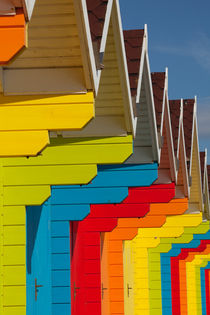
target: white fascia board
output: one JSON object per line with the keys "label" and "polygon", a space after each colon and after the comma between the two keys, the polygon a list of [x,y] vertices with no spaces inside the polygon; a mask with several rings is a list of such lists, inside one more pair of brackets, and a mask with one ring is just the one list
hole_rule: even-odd
{"label": "white fascia board", "polygon": [[109,27],[111,16],[113,4],[113,0],[109,0],[107,6],[105,18],[103,30],[102,35],[100,47],[100,53],[104,53],[106,45],[107,38]]}
{"label": "white fascia board", "polygon": [[197,98],[195,95],[195,99],[194,114],[194,128],[196,137],[197,147],[197,155],[198,165],[199,181],[198,186],[199,184],[199,188],[200,202],[202,208],[201,210],[203,213],[203,200],[202,187],[201,170],[200,161],[199,144],[198,134],[197,117]]}
{"label": "white fascia board", "polygon": [[151,134],[154,159],[155,160],[159,163],[160,161],[160,151],[159,147],[158,136],[156,120],[155,108],[154,104],[154,100],[152,84],[150,68],[148,54],[146,51],[145,56],[145,61],[144,66],[146,71],[147,81],[149,86],[148,87],[148,92],[150,96],[150,100],[148,106],[148,110],[149,116],[151,123]]}
{"label": "white fascia board", "polygon": [[140,102],[140,97],[141,89],[143,74],[145,58],[145,56],[147,52],[147,35],[145,27],[144,30],[144,36],[142,45],[142,49],[140,58],[139,75],[137,87],[136,104]]}
{"label": "white fascia board", "polygon": [[131,95],[129,78],[127,62],[125,48],[124,39],[121,20],[119,4],[118,0],[114,0],[113,2],[112,13],[111,17],[112,21],[113,29],[115,40],[118,58],[118,64],[120,71],[120,76],[122,84],[122,88],[124,101],[124,105],[125,121],[128,132],[130,132],[135,136],[136,131],[137,119],[134,115],[134,114]]}
{"label": "white fascia board", "polygon": [[94,89],[96,94],[97,94],[98,86],[98,82],[96,66],[93,48],[90,29],[88,15],[87,11],[86,0],[74,0],[74,4],[75,8],[77,23],[78,25],[81,44],[82,52],[82,56],[84,64],[85,79],[86,79],[87,88],[92,89]]}
{"label": "white fascia board", "polygon": [[23,0],[23,4],[25,15],[26,20],[29,21],[30,21],[32,15],[36,0]]}
{"label": "white fascia board", "polygon": [[[109,0],[107,6],[107,7],[104,24],[102,35],[102,37],[99,51],[100,55],[102,52],[102,55],[105,51],[107,39],[109,29],[111,18],[113,7],[113,0]],[[97,76],[97,87],[96,94],[97,94],[100,82],[101,76],[101,74],[103,70],[96,70]]]}
{"label": "white fascia board", "polygon": [[[183,99],[181,99],[181,104],[180,123],[180,131],[178,141],[177,153],[179,158],[179,151],[183,158],[182,165],[183,167],[183,175],[184,189],[185,193],[189,198],[190,194],[189,180],[188,173],[187,164],[187,160],[185,144],[184,130],[183,121]],[[183,149],[183,150],[181,153],[180,150]],[[182,143],[182,147],[181,149],[181,145]]]}
{"label": "white fascia board", "polygon": [[189,179],[188,176],[187,161],[185,145],[184,131],[183,120],[183,100],[181,100],[182,109],[180,123],[180,136],[178,140],[178,148],[177,152],[179,157],[179,153],[181,149],[181,142],[183,147],[183,152],[180,153],[183,157],[182,166],[184,166],[183,171],[183,178],[185,194],[189,197],[190,195]]}
{"label": "white fascia board", "polygon": [[148,109],[150,117],[152,128],[151,127],[152,143],[154,159],[155,160],[159,163],[160,161],[160,150],[159,146],[156,120],[156,116],[154,102],[153,90],[152,85],[150,69],[148,53],[148,37],[147,26],[145,23],[144,28],[144,36],[142,45],[142,49],[140,61],[139,75],[137,89],[136,103],[138,104],[140,102],[141,92],[141,87],[143,78],[144,68],[145,66],[147,77],[147,78],[149,85],[150,103],[150,105]]}
{"label": "white fascia board", "polygon": [[[166,128],[166,133],[168,129],[170,140],[171,152],[169,152],[172,158],[172,181],[173,179],[176,183],[177,181],[176,164],[175,160],[174,147],[172,133],[172,129],[170,113],[169,105],[168,92],[168,68],[166,68],[165,73],[165,77],[164,96],[164,103],[163,114],[163,118],[164,120],[165,114],[166,112],[167,116],[167,119],[168,125]],[[162,122],[162,126],[161,126],[163,129],[163,120]],[[161,132],[162,134],[162,131]]]}

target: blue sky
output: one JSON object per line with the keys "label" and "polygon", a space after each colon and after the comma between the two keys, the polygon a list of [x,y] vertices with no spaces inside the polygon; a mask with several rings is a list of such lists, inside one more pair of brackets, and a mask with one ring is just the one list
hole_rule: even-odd
{"label": "blue sky", "polygon": [[169,73],[169,99],[186,98],[192,98],[197,94],[198,104],[198,120],[200,148],[203,149],[207,147],[209,153],[208,161],[210,164],[210,20],[209,16],[210,8],[210,0],[178,0],[174,1],[168,0],[119,0],[120,4],[123,26],[124,29],[134,29],[143,28],[146,23],[148,27],[150,67],[152,72],[164,71],[165,67],[168,67]]}

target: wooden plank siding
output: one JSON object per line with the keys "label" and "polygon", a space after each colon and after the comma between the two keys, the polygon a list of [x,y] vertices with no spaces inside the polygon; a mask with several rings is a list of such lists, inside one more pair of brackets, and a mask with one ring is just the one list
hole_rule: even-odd
{"label": "wooden plank siding", "polygon": [[[165,223],[166,219],[166,215],[169,210],[170,213],[170,206],[171,204],[171,211],[174,208],[172,212],[176,209],[172,206],[174,204],[173,200],[169,202],[169,204],[165,203],[155,204],[150,204],[150,209],[154,206],[158,206],[158,209],[162,208],[162,213],[157,214],[158,210],[154,215],[150,215],[151,210],[144,218],[138,219],[139,218],[118,219],[118,226],[110,233],[104,233],[107,240],[107,244],[103,244],[103,248],[108,248],[108,257],[109,267],[107,270],[102,264],[102,279],[108,276],[109,284],[107,290],[104,294],[105,298],[108,294],[110,299],[106,298],[105,305],[102,304],[102,309],[107,308],[107,304],[109,304],[109,314],[124,314],[124,308],[130,310],[132,302],[127,299],[128,293],[126,288],[129,287],[133,288],[130,282],[123,284],[123,241],[131,239],[136,235],[138,228],[159,227]],[[176,208],[182,214],[186,209],[186,204],[184,200],[180,200],[180,205],[178,199]],[[129,260],[126,260],[128,256],[124,256],[124,263],[128,263],[128,266],[130,266]],[[115,246],[116,242],[121,242],[118,247]],[[107,253],[103,250],[104,255],[107,255]],[[113,258],[118,257],[116,262]],[[134,291],[130,291],[130,295],[132,296],[132,292]],[[125,293],[126,299],[123,298]],[[111,272],[113,268],[114,272]],[[166,191],[165,194],[166,197]]]}
{"label": "wooden plank siding", "polygon": [[44,149],[49,142],[48,130],[67,129],[79,129],[85,126],[94,116],[94,107],[93,92],[88,93],[83,95],[71,95],[23,96],[6,96],[0,95],[0,144],[1,142],[0,156],[26,156],[35,155]]}
{"label": "wooden plank siding", "polygon": [[82,26],[83,30],[81,31],[80,19],[82,19],[83,12],[81,11],[78,16],[73,0],[53,1],[43,0],[36,0],[32,18],[28,23],[27,34],[28,38],[27,49],[23,50],[11,63],[3,68],[3,91],[5,95],[58,94],[87,93],[87,89],[92,89],[91,77],[91,73],[86,74],[90,69],[87,71],[89,60],[89,47],[87,43],[86,24]]}
{"label": "wooden plank siding", "polygon": [[71,0],[62,0],[62,2],[58,0],[36,0],[32,18],[28,26],[28,47],[8,68],[38,68],[61,67],[82,67],[82,61],[80,44],[78,31],[73,1]]}
{"label": "wooden plank siding", "polygon": [[[101,280],[106,279],[107,285],[104,293],[105,303],[102,299],[102,314],[106,315],[105,309],[109,308],[109,314],[123,314],[124,312],[123,267],[123,240],[129,239],[133,239],[137,232],[138,227],[144,227],[146,224],[148,213],[144,218],[131,216],[121,219],[119,217],[117,227],[111,232],[105,234],[102,246],[103,250],[101,258],[103,263],[101,265]],[[140,211],[140,206],[145,203],[149,202],[151,207],[151,203],[158,201],[163,203],[169,201],[172,197],[174,193],[174,184],[169,185],[153,185],[148,188],[139,188],[129,189],[129,194],[123,203],[131,211],[133,207],[138,205]],[[156,220],[157,227],[164,224],[164,219],[161,218]],[[103,255],[107,256],[107,261],[104,261]],[[110,271],[114,267],[114,272]],[[102,286],[104,287],[103,281]]]}
{"label": "wooden plank siding", "polygon": [[[176,279],[173,275],[172,280],[172,310],[174,310],[174,312],[178,312],[186,310],[187,305],[186,300],[187,302],[187,294],[186,273],[186,267],[185,262],[192,257],[192,254],[203,250],[209,242],[208,238],[209,234],[209,229],[208,232],[203,235],[199,238],[199,235],[197,235],[195,244],[194,245],[192,240],[189,244],[187,248],[183,248],[183,245],[180,254],[176,257],[172,257],[171,260],[171,270],[179,275]],[[191,246],[191,242],[193,246]],[[198,243],[199,240],[199,245]]]}
{"label": "wooden plank siding", "polygon": [[[162,241],[158,247],[154,249],[150,249],[149,252],[149,261],[151,262],[152,266],[153,267],[149,269],[149,277],[150,299],[150,304],[152,311],[150,312],[156,314],[154,313],[162,312],[162,308],[166,306],[164,305],[163,301],[163,297],[170,294],[169,293],[170,287],[167,281],[165,281],[165,278],[164,269],[162,273],[161,268],[161,255],[170,251],[173,243],[181,243],[185,240],[186,242],[189,241],[189,236],[191,240],[193,236],[194,235],[190,234],[185,228],[185,231],[181,237],[177,239],[170,238]],[[164,281],[164,284],[161,291],[161,281]],[[176,276],[178,271],[175,273],[173,270],[173,273],[172,278],[176,273]],[[155,262],[155,264],[152,263]],[[168,284],[167,286],[165,285]]]}
{"label": "wooden plank siding", "polygon": [[[202,220],[201,215],[197,214],[198,215],[187,215],[175,216],[167,217],[166,222],[161,228],[153,228],[139,229],[138,235],[132,241],[128,241],[134,253],[134,260],[133,260],[135,276],[134,281],[134,299],[135,307],[134,314],[138,314],[140,312],[143,314],[149,314],[152,310],[150,305],[149,286],[149,269],[154,267],[156,262],[150,264],[148,257],[148,248],[154,248],[158,246],[161,238],[176,237],[180,237],[184,232],[184,227],[191,226],[196,226],[200,224]],[[125,269],[125,275],[127,283],[129,283],[128,273]]]}
{"label": "wooden plank siding", "polygon": [[88,124],[84,130],[78,131],[66,131],[62,133],[65,137],[90,136],[114,136],[112,135],[124,136],[132,132],[131,126],[126,123],[127,119],[127,113],[125,109],[128,106],[126,102],[122,88],[123,88],[120,74],[121,68],[120,70],[119,58],[117,54],[117,50],[113,27],[112,22],[110,22],[107,38],[105,50],[103,58],[103,65],[104,67],[101,73],[99,86],[97,94],[95,101],[95,119]]}
{"label": "wooden plank siding", "polygon": [[187,310],[190,314],[194,315],[198,315],[199,314],[197,311],[197,307],[199,304],[196,297],[197,297],[196,292],[196,278],[195,269],[196,265],[201,265],[204,261],[204,260],[208,261],[210,258],[210,253],[209,255],[210,250],[210,246],[207,246],[205,250],[201,253],[200,254],[196,254],[192,262],[187,262],[186,265],[187,288]]}
{"label": "wooden plank siding", "polygon": [[[2,193],[1,202],[1,232],[2,230],[0,247],[1,255],[1,270],[6,266],[13,266],[15,272],[15,267],[21,265],[23,272],[26,264],[25,257],[25,237],[26,233],[25,226],[25,205],[38,205],[43,203],[50,195],[50,185],[73,184],[85,184],[91,181],[97,175],[97,164],[122,163],[132,152],[132,137],[92,139],[70,139],[55,139],[52,144],[45,149],[39,157],[23,158],[1,158],[1,189]],[[4,275],[0,286],[2,303],[1,304],[1,313],[7,315],[17,314],[20,315],[25,314],[26,297],[25,278],[22,272],[16,281],[14,276],[14,281],[8,288],[4,281]],[[4,221],[5,216],[7,220],[12,217],[13,223],[9,224]],[[15,216],[13,218],[11,213],[7,213],[8,207]],[[15,235],[9,240],[9,236]],[[6,242],[10,241],[9,246]]]}
{"label": "wooden plank siding", "polygon": [[[192,247],[197,247],[200,243],[201,238],[205,239],[209,239],[209,222],[202,222],[198,227],[192,228],[185,228],[185,232],[181,238],[169,240],[172,245],[172,249],[165,253],[160,253],[161,265],[161,283],[162,305],[162,311],[163,315],[172,314],[172,295],[174,292],[174,286],[173,282],[176,276],[178,285],[179,281],[179,272],[171,274],[171,270],[174,258],[180,254],[182,248],[186,249]],[[176,297],[176,312],[179,308],[179,302]],[[183,295],[187,292],[182,289]],[[181,285],[180,288],[181,290]],[[173,289],[173,293],[172,292]]]}

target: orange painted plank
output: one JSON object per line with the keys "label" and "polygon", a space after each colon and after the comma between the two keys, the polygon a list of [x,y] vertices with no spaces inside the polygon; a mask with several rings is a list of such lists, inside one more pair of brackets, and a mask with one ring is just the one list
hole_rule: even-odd
{"label": "orange painted plank", "polygon": [[0,65],[4,65],[8,63],[19,51],[25,47],[26,47],[26,24],[24,14],[22,9],[17,9],[16,14],[17,15],[11,16],[0,16],[0,48],[1,46],[0,53]]}

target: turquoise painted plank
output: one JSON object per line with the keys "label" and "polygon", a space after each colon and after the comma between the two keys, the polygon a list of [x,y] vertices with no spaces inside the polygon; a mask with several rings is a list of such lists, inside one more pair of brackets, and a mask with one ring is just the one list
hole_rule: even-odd
{"label": "turquoise painted plank", "polygon": [[52,306],[52,315],[70,315],[71,313],[71,307],[70,303],[60,304],[53,303]]}
{"label": "turquoise painted plank", "polygon": [[84,219],[90,212],[90,205],[85,204],[81,205],[68,205],[64,204],[66,205],[53,205],[51,208],[51,214],[52,220],[57,221],[80,221]]}
{"label": "turquoise painted plank", "polygon": [[69,222],[67,221],[53,221],[51,224],[51,236],[54,237],[69,237]]}
{"label": "turquoise painted plank", "polygon": [[68,237],[64,238],[58,237],[60,238],[56,237],[58,238],[52,238],[51,241],[52,252],[53,254],[58,253],[70,253],[70,244],[69,239]]}
{"label": "turquoise painted plank", "polygon": [[70,269],[70,255],[68,254],[52,254],[52,270],[67,269],[71,270]]}
{"label": "turquoise painted plank", "polygon": [[70,303],[70,289],[69,285],[68,287],[61,286],[63,287],[53,287],[52,290],[52,302],[55,303]]}
{"label": "turquoise painted plank", "polygon": [[91,202],[91,204],[110,203],[117,203],[121,202],[127,197],[128,193],[128,188],[126,187],[104,188],[99,187],[95,188],[92,188],[88,186],[89,187],[80,187],[78,188],[66,187],[62,189],[57,189],[53,188],[55,191],[50,199],[52,205],[62,205],[67,204],[65,205],[74,204],[78,204],[78,200],[81,204],[86,204]]}
{"label": "turquoise painted plank", "polygon": [[69,286],[70,282],[70,272],[67,268],[66,270],[53,270],[52,273],[52,282],[54,287],[59,286]]}

